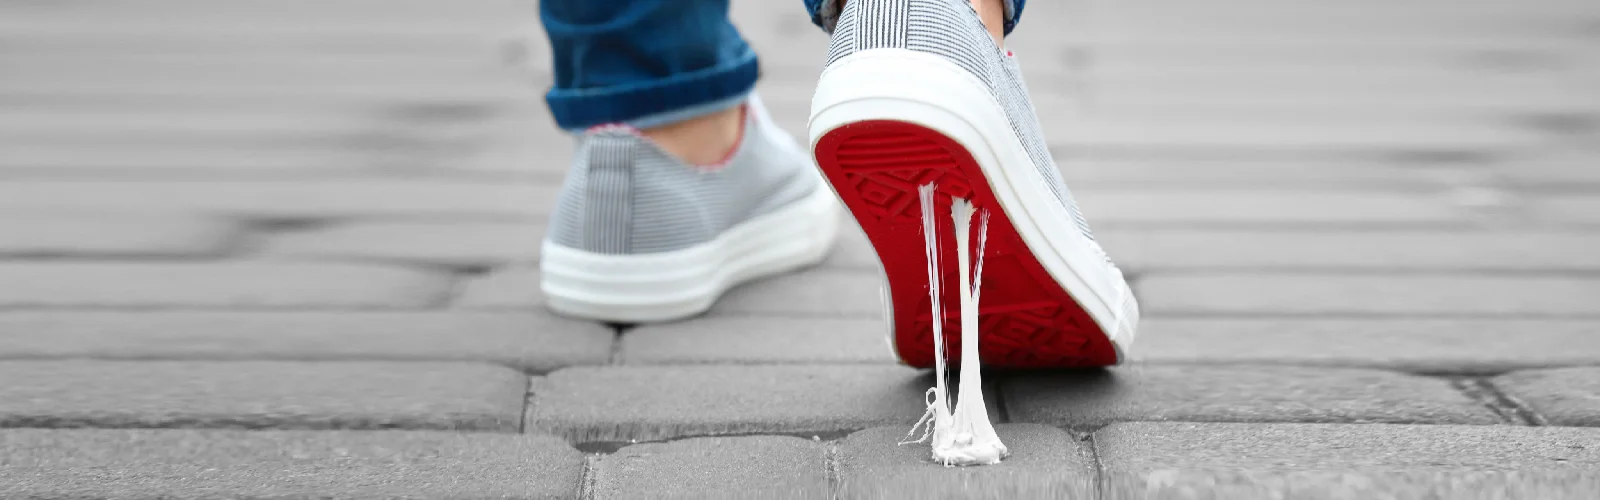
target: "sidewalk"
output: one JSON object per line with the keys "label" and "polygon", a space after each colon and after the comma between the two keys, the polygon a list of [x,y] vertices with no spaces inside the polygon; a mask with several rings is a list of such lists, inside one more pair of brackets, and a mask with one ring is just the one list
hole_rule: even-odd
{"label": "sidewalk", "polygon": [[[883,342],[874,255],[854,229],[823,267],[736,289],[702,319],[626,329],[554,317],[541,307],[536,274],[540,238],[571,148],[541,109],[547,57],[536,42],[520,69],[506,39],[534,23],[533,2],[502,0],[139,0],[132,2],[0,2],[0,498],[943,498],[1283,498],[1598,498],[1600,481],[1600,7],[1590,0],[1536,0],[1521,3],[1114,0],[1033,1],[1014,40],[1058,159],[1099,237],[1130,276],[1146,310],[1133,364],[1104,372],[1002,374],[985,389],[1012,457],[999,466],[950,470],[928,463],[925,447],[895,445],[922,413],[928,374],[896,365]],[[826,41],[788,1],[735,3],[735,15],[764,58],[763,96],[783,125],[799,136]]]}

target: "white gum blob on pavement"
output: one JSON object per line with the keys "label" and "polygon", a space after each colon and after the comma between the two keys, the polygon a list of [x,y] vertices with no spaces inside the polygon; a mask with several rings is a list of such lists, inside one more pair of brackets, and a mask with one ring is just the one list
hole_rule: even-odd
{"label": "white gum blob on pavement", "polygon": [[[937,232],[938,227],[933,183],[919,187],[929,273],[929,289],[933,312],[932,332],[935,349],[936,386],[929,390],[928,411],[909,434],[924,426],[924,434],[918,439],[901,443],[921,443],[930,439],[933,459],[948,466],[987,465],[998,463],[1009,453],[992,427],[983,398],[978,333],[978,309],[984,250],[989,212],[984,211],[979,218],[977,249],[970,246],[970,230],[974,211],[970,200],[952,197],[951,210],[960,280],[961,342],[961,377],[954,411],[950,409],[946,378],[947,363],[942,331],[943,321],[941,298],[942,287]],[[971,264],[971,254],[978,255],[976,269]]]}

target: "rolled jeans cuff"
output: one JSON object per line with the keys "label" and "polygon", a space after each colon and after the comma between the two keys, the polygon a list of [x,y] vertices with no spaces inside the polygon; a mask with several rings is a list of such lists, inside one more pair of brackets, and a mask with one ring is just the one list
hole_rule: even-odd
{"label": "rolled jeans cuff", "polygon": [[546,94],[546,101],[552,114],[561,128],[570,131],[580,131],[597,125],[623,123],[642,129],[680,121],[736,106],[744,101],[754,88],[759,76],[759,62],[755,52],[747,50],[745,55],[710,68],[637,83],[594,88],[552,89]]}

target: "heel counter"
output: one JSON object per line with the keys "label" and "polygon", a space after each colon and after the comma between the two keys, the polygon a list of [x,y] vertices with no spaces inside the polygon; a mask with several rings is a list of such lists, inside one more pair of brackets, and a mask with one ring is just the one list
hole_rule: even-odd
{"label": "heel counter", "polygon": [[565,181],[552,217],[549,232],[552,242],[570,248],[602,254],[625,254],[630,251],[634,212],[634,171],[635,139],[601,133],[582,138],[577,155]]}
{"label": "heel counter", "polygon": [[899,48],[940,56],[953,61],[986,82],[990,81],[993,70],[988,63],[1002,50],[995,44],[976,12],[966,0],[849,0],[842,9],[830,42],[829,65],[851,54],[865,50]]}
{"label": "heel counter", "polygon": [[830,42],[828,64],[832,64],[842,58],[858,51],[883,48],[906,48],[907,20],[911,0],[851,0],[845,3],[839,14]]}

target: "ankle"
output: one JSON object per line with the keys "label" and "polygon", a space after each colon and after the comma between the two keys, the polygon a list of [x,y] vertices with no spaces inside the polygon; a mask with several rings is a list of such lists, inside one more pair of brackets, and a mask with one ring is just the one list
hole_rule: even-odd
{"label": "ankle", "polygon": [[998,47],[1004,47],[1004,25],[1006,17],[1004,0],[970,0],[972,6],[979,15],[980,19]]}
{"label": "ankle", "polygon": [[713,165],[723,162],[739,144],[743,136],[745,106],[741,105],[729,109],[679,122],[643,130],[642,134],[658,145],[663,151],[687,163],[695,165]]}

